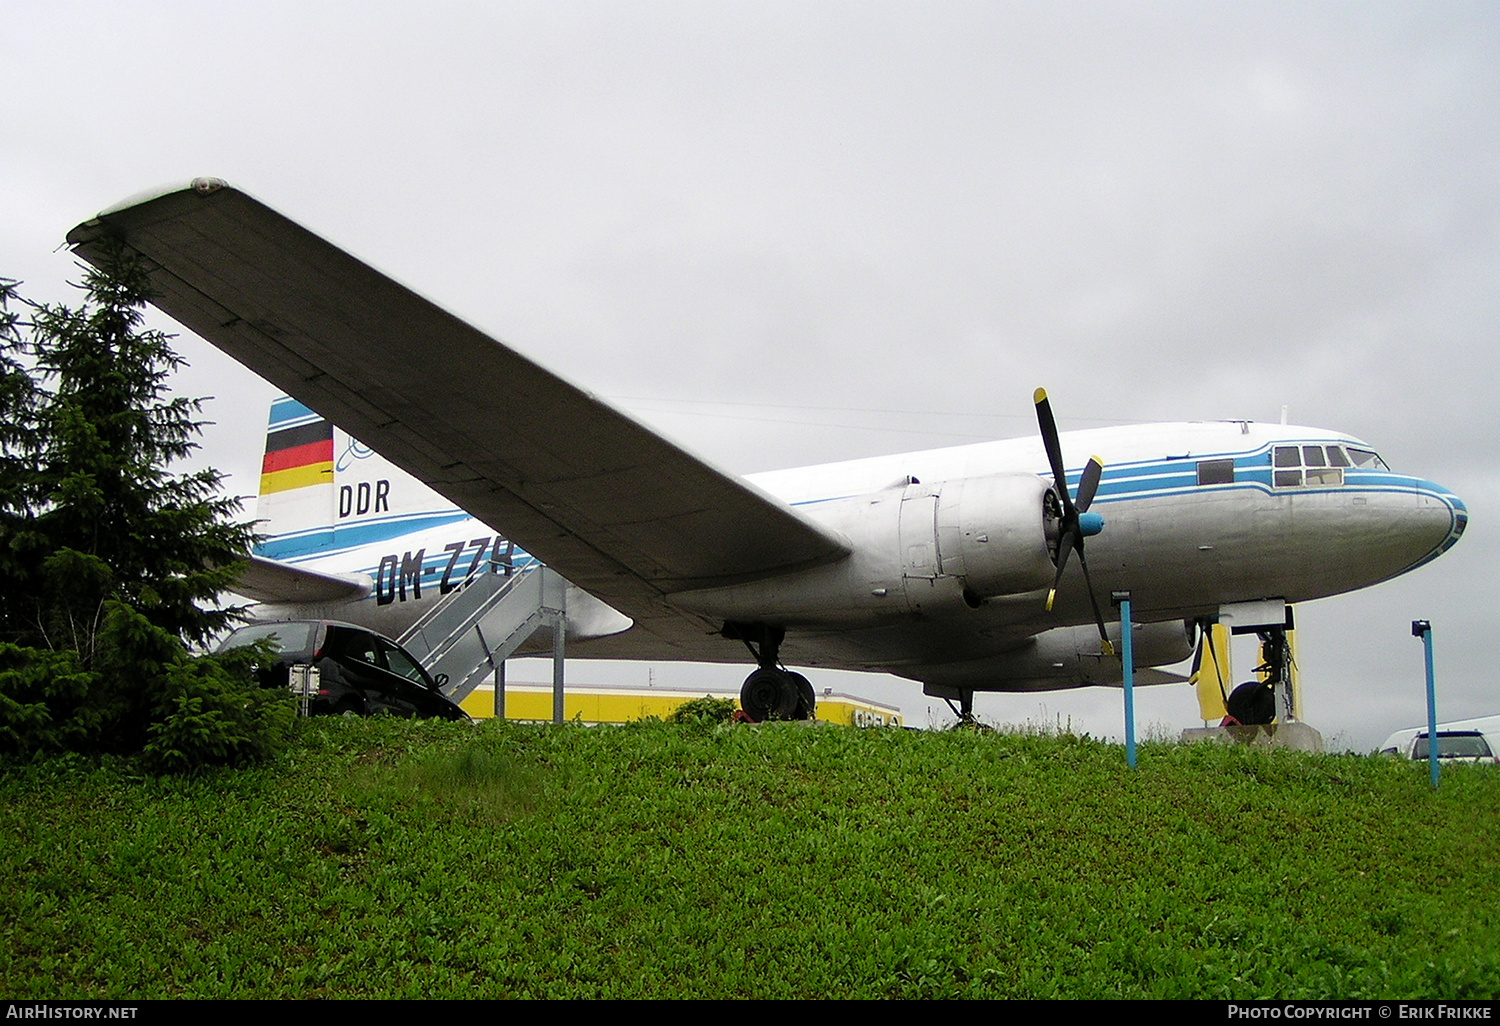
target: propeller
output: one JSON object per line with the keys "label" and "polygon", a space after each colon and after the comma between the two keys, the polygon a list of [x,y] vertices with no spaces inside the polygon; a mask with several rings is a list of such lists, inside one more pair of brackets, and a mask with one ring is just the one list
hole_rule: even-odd
{"label": "propeller", "polygon": [[1061,509],[1055,579],[1047,598],[1046,609],[1051,612],[1070,554],[1076,550],[1105,654],[1113,656],[1116,651],[1107,636],[1104,620],[1095,595],[1084,554],[1084,538],[1098,534],[1103,528],[1103,518],[1088,512],[1102,478],[1103,459],[1096,455],[1091,457],[1080,478],[1076,500],[1069,494],[1056,424],[1045,389],[1037,387],[1034,397],[1041,435],[1054,477],[1055,493]]}

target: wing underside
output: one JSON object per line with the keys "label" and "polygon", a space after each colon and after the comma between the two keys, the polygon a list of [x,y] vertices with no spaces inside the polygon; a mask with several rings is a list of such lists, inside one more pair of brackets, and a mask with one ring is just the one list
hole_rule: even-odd
{"label": "wing underside", "polygon": [[545,561],[576,584],[628,615],[667,648],[702,649],[703,636],[716,626],[667,606],[664,594],[764,578],[835,561],[849,554],[847,542],[784,503],[710,466],[596,397],[583,391],[238,190],[200,178],[192,186],[111,209],[69,232],[68,240],[83,259],[98,264],[116,240],[146,260],[163,311]]}

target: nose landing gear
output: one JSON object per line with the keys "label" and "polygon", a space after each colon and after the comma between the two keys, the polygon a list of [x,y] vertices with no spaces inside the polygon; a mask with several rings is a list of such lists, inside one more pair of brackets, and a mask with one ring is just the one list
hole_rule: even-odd
{"label": "nose landing gear", "polygon": [[1291,640],[1294,624],[1292,608],[1282,603],[1269,602],[1241,604],[1266,608],[1243,610],[1237,607],[1230,617],[1232,634],[1254,633],[1259,638],[1261,663],[1254,668],[1259,679],[1242,683],[1227,696],[1225,704],[1228,715],[1226,721],[1242,725],[1286,724],[1297,720],[1297,678],[1294,651]]}

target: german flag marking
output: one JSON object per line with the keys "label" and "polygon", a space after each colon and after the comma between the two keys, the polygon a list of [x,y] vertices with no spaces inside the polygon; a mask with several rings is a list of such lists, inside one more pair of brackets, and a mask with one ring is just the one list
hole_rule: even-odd
{"label": "german flag marking", "polygon": [[331,464],[333,460],[333,440],[327,439],[267,452],[263,459],[263,474],[271,474],[277,472],[315,464]]}
{"label": "german flag marking", "polygon": [[334,469],[332,460],[328,460],[261,474],[260,493],[264,495],[286,490],[320,484],[332,484]]}

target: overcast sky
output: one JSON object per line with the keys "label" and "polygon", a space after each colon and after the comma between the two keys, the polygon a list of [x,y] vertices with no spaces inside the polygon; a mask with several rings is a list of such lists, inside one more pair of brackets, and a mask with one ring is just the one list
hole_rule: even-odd
{"label": "overcast sky", "polygon": [[[1035,432],[1031,389],[1047,386],[1063,429],[1178,419],[1278,419],[1347,431],[1372,443],[1394,468],[1445,483],[1471,506],[1471,528],[1452,553],[1401,580],[1299,609],[1308,719],[1336,743],[1364,749],[1424,717],[1421,646],[1408,633],[1413,617],[1434,621],[1442,718],[1500,713],[1493,671],[1500,408],[1492,397],[1500,361],[1500,7],[1492,3],[690,3],[0,3],[0,271],[37,299],[71,298],[72,258],[58,247],[69,227],[134,192],[204,174],[225,178],[728,469],[745,472]],[[254,492],[270,388],[186,335],[183,390],[216,397],[204,453],[242,493]],[[1096,734],[1120,734],[1118,691],[980,698],[982,716],[1012,722],[1062,719]],[[823,672],[813,682],[898,702],[914,724],[947,718],[916,686]],[[578,679],[736,682],[744,671],[571,664]],[[1189,692],[1151,688],[1138,703],[1142,722],[1172,729],[1200,722]]]}

